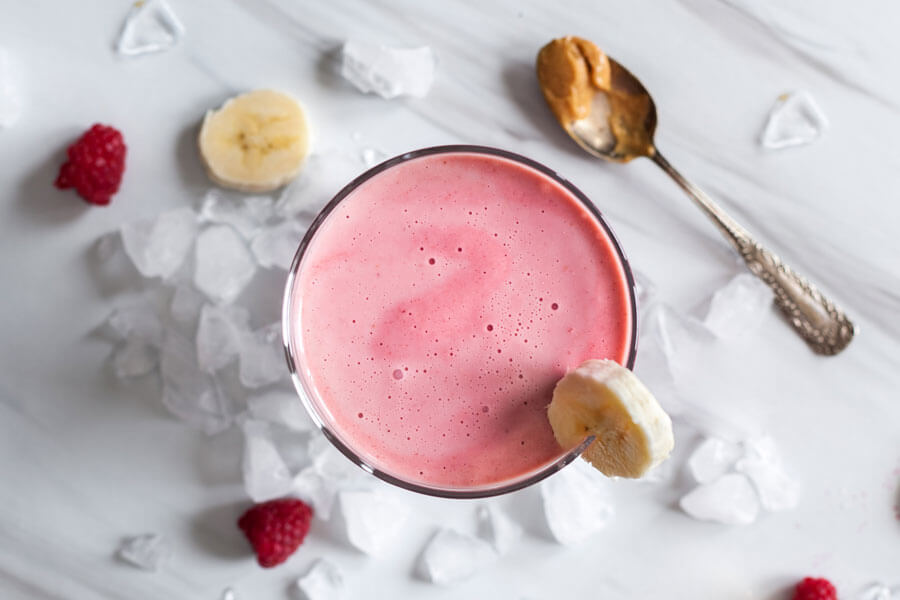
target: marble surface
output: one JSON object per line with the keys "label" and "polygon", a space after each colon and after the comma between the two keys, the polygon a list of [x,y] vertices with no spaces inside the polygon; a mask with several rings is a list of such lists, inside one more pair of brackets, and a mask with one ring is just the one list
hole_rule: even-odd
{"label": "marble surface", "polygon": [[[242,598],[285,598],[290,584],[317,557],[326,556],[346,570],[348,598],[781,598],[787,585],[807,574],[828,575],[848,599],[873,579],[900,584],[900,476],[900,367],[900,206],[895,197],[900,185],[900,137],[899,4],[873,1],[692,0],[624,3],[511,1],[454,3],[171,0],[188,31],[183,43],[167,53],[125,61],[110,50],[129,3],[95,0],[68,3],[3,1],[0,5],[0,42],[21,66],[27,108],[16,126],[0,132],[0,271],[3,275],[0,343],[0,598],[216,599],[231,584]],[[592,38],[642,78],[659,105],[658,144],[670,160],[787,260],[830,293],[859,324],[858,339],[838,358],[815,357],[773,312],[753,336],[721,347],[694,387],[748,429],[773,434],[803,491],[798,509],[764,516],[748,527],[729,527],[690,520],[675,505],[684,490],[683,453],[695,443],[695,428],[679,423],[675,473],[668,484],[615,483],[617,517],[607,529],[576,549],[557,546],[533,520],[522,543],[498,563],[458,586],[440,589],[413,577],[414,560],[438,522],[472,529],[476,503],[411,497],[412,517],[394,551],[386,558],[367,558],[342,543],[324,523],[316,523],[308,543],[284,566],[267,572],[257,567],[232,523],[247,502],[239,479],[240,434],[233,430],[209,439],[169,417],[158,402],[159,382],[150,377],[128,385],[117,382],[108,365],[110,346],[93,333],[120,299],[137,285],[100,273],[93,254],[96,239],[127,221],[197,201],[208,186],[193,143],[202,112],[238,91],[259,87],[283,88],[304,100],[315,128],[315,149],[322,156],[345,156],[349,171],[361,171],[360,150],[371,146],[389,155],[438,143],[480,143],[518,151],[554,167],[592,197],[613,225],[634,265],[655,282],[661,299],[688,314],[702,309],[712,291],[740,270],[729,247],[674,185],[647,160],[623,166],[600,164],[582,153],[556,128],[538,92],[532,70],[535,52],[549,38],[572,33]],[[345,38],[433,47],[439,58],[438,80],[427,99],[391,101],[360,94],[335,75],[336,50]],[[121,127],[129,144],[128,168],[121,191],[109,208],[92,208],[51,186],[67,143],[96,120]],[[825,138],[809,147],[766,153],[755,143],[767,111],[778,94],[794,89],[809,89],[833,123]],[[151,531],[170,536],[177,558],[158,574],[142,573],[111,558],[121,537]],[[500,500],[527,515],[534,489]],[[274,275],[268,281],[276,300],[282,282]]]}

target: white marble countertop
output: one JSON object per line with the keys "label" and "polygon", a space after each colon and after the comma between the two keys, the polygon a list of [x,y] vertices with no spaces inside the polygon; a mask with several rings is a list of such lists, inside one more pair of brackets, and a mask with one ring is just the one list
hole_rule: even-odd
{"label": "white marble countertop", "polygon": [[[326,556],[345,569],[348,598],[780,598],[787,586],[804,575],[828,575],[848,599],[873,580],[900,583],[900,446],[900,243],[896,237],[900,219],[900,94],[898,4],[873,2],[711,1],[422,3],[171,0],[188,31],[182,43],[167,53],[127,60],[110,50],[129,3],[95,0],[72,3],[5,1],[0,9],[0,42],[21,66],[27,107],[16,126],[0,132],[0,271],[3,275],[0,343],[0,598],[216,599],[231,584],[242,599],[285,598],[289,584],[317,557]],[[659,106],[658,144],[667,157],[801,272],[822,285],[859,324],[858,339],[838,358],[815,357],[773,312],[751,337],[720,348],[717,364],[693,385],[748,429],[772,433],[803,492],[798,509],[765,515],[748,527],[730,527],[691,520],[676,507],[685,486],[680,455],[674,480],[664,485],[616,483],[617,518],[607,529],[576,549],[557,546],[531,524],[521,544],[489,569],[452,588],[437,588],[412,576],[415,558],[438,522],[471,529],[475,503],[414,497],[413,518],[389,558],[369,558],[343,544],[324,523],[315,523],[310,539],[286,565],[267,572],[256,566],[233,522],[247,502],[239,477],[240,434],[234,430],[209,438],[172,419],[159,405],[159,382],[151,376],[129,385],[115,380],[108,363],[110,345],[93,334],[128,288],[99,271],[92,253],[97,238],[131,220],[197,201],[209,185],[195,152],[194,138],[202,113],[237,91],[267,86],[291,91],[304,101],[314,125],[317,153],[358,157],[362,145],[392,154],[443,143],[481,143],[517,151],[554,167],[592,197],[613,225],[635,267],[655,281],[660,299],[687,313],[700,309],[715,289],[740,270],[730,249],[681,192],[646,160],[623,166],[601,164],[583,154],[556,128],[539,95],[532,68],[535,52],[550,38],[569,33],[590,37],[641,77]],[[439,58],[438,80],[427,99],[390,101],[362,95],[335,75],[336,49],[348,37],[401,45],[431,44]],[[129,144],[128,168],[121,191],[108,208],[94,208],[51,186],[68,142],[97,120],[118,126]],[[832,123],[825,137],[808,147],[766,153],[755,140],[775,96],[800,87],[813,93]],[[176,559],[158,573],[142,573],[111,558],[122,536],[157,531],[171,538]],[[688,427],[676,430],[682,451],[695,443]],[[502,500],[508,504],[534,502],[534,489]],[[273,299],[281,282],[272,276]]]}

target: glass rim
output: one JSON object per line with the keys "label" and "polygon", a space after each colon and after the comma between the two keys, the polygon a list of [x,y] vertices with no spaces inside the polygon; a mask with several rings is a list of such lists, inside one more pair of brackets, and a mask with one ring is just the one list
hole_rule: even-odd
{"label": "glass rim", "polygon": [[593,440],[593,435],[558,458],[521,477],[491,484],[460,488],[425,484],[407,480],[382,470],[370,463],[326,423],[315,404],[313,386],[298,368],[291,324],[293,291],[302,261],[317,232],[335,208],[365,182],[390,168],[414,159],[437,154],[480,154],[503,158],[532,169],[548,177],[572,194],[599,224],[613,248],[624,274],[631,320],[628,354],[624,366],[633,369],[637,348],[637,310],[634,277],[628,260],[617,238],[599,210],[583,192],[553,170],[537,161],[512,152],[492,147],[479,145],[456,144],[427,147],[398,155],[368,169],[346,184],[319,212],[307,230],[297,249],[287,276],[282,307],[282,341],[286,359],[293,383],[301,402],[316,425],[329,442],[358,467],[386,482],[406,490],[442,498],[469,499],[483,498],[501,495],[531,486],[561,469],[576,459]]}

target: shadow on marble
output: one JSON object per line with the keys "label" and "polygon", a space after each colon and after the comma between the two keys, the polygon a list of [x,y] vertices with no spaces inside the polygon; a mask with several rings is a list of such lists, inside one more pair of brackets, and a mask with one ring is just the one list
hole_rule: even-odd
{"label": "shadow on marble", "polygon": [[253,551],[240,530],[237,526],[237,522],[241,515],[252,503],[248,500],[239,500],[211,507],[195,516],[191,523],[190,532],[190,539],[201,551],[217,558],[228,560],[245,560],[253,556]]}
{"label": "shadow on marble", "polygon": [[54,186],[60,167],[66,160],[66,147],[75,142],[79,134],[73,130],[70,135],[64,136],[67,141],[56,151],[47,156],[44,161],[34,168],[21,182],[18,189],[18,201],[20,212],[30,220],[43,225],[54,226],[75,220],[90,210],[91,206],[78,197],[73,189],[61,190]]}
{"label": "shadow on marble", "polygon": [[319,57],[316,66],[316,79],[319,84],[327,88],[337,90],[350,90],[350,84],[344,79],[340,73],[342,54],[342,44],[335,44],[334,46],[322,52]]}
{"label": "shadow on marble", "polygon": [[[536,77],[534,63],[513,62],[503,66],[502,79],[507,93],[517,107],[527,123],[531,124],[538,134],[537,141],[548,143],[572,156],[584,159],[589,158],[566,134],[554,118],[543,97]],[[520,134],[519,137],[528,137]],[[516,135],[513,131],[508,133]]]}
{"label": "shadow on marble", "polygon": [[234,427],[213,436],[208,436],[198,433],[193,442],[192,465],[196,475],[197,481],[206,487],[225,486],[234,486],[239,489],[242,481],[241,464],[241,459],[243,452],[243,438],[238,428]]}
{"label": "shadow on marble", "polygon": [[218,109],[233,94],[228,92],[209,97],[204,100],[195,103],[196,110],[191,113],[197,115],[197,120],[184,127],[178,134],[175,150],[178,174],[182,181],[189,190],[199,198],[203,192],[214,185],[209,179],[199,154],[198,143],[198,137],[204,116],[208,110]]}

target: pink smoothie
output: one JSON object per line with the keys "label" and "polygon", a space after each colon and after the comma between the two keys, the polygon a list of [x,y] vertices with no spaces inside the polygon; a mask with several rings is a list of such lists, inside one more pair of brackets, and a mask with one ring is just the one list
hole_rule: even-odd
{"label": "pink smoothie", "polygon": [[630,351],[633,318],[625,271],[611,240],[600,224],[565,187],[535,169],[507,159],[485,154],[456,152],[412,158],[373,176],[338,204],[315,235],[302,262],[291,296],[292,341],[299,369],[319,397],[312,399],[328,427],[371,466],[415,484],[448,488],[471,488],[513,481],[559,459],[564,453],[554,438],[545,413],[556,381],[587,358],[612,358],[624,364]]}

